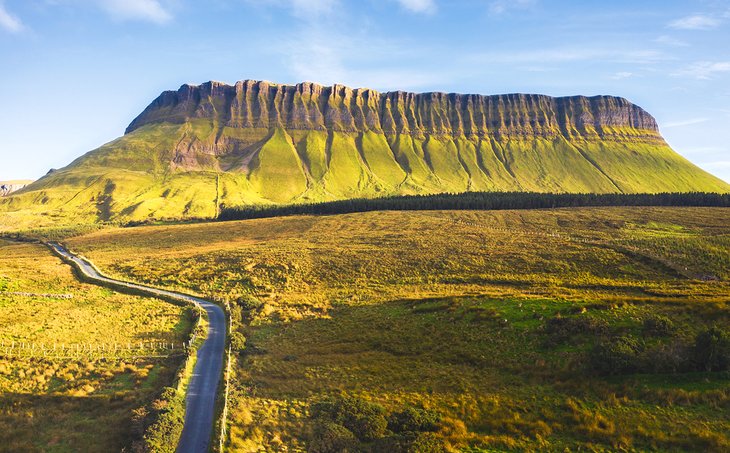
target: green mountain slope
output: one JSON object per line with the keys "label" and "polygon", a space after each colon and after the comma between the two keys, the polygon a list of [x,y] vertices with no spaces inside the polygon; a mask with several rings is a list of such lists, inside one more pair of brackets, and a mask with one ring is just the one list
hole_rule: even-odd
{"label": "green mountain slope", "polygon": [[490,96],[431,93],[378,92],[341,86],[325,87],[307,82],[291,86],[244,80],[233,86],[213,82],[164,93],[131,123],[124,136],[82,156],[63,169],[52,172],[22,190],[0,200],[0,227],[28,223],[29,213],[34,222],[132,220],[215,216],[219,206],[322,201],[353,197],[468,191],[608,192],[729,192],[730,185],[698,168],[672,150],[661,137],[654,119],[645,111],[623,99],[609,96],[556,98],[523,94]]}

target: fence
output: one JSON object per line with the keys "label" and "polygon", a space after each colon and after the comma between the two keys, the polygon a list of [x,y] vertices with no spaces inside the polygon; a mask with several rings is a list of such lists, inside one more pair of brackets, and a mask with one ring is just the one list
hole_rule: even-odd
{"label": "fence", "polygon": [[16,296],[31,297],[41,298],[64,299],[71,299],[75,296],[72,294],[54,294],[42,293],[22,292],[18,292],[0,291],[0,295]]}
{"label": "fence", "polygon": [[111,359],[122,358],[166,358],[186,354],[190,345],[186,343],[162,342],[108,343],[55,343],[51,344],[19,341],[4,341],[0,342],[0,356],[8,358],[41,358],[74,359],[82,358],[93,359],[107,358]]}
{"label": "fence", "polygon": [[[224,372],[223,407],[219,421],[220,427],[220,431],[218,435],[218,452],[221,453],[224,451],[227,438],[227,422],[229,402],[231,373],[232,353],[232,348],[229,341],[229,343],[226,354],[226,363]],[[228,331],[229,339],[233,330],[230,303],[226,300],[224,304],[225,311],[228,322]]]}

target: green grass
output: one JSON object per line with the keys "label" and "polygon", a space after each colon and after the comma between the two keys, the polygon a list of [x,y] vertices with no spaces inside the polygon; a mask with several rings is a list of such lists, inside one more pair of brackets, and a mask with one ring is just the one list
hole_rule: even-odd
{"label": "green grass", "polygon": [[361,159],[353,137],[345,134],[338,134],[332,133],[330,140],[328,169],[322,179],[322,184],[327,192],[338,198],[346,198],[351,197],[359,193],[368,191],[369,175]]}
{"label": "green grass", "polygon": [[[171,384],[181,359],[148,359],[118,358],[93,354],[74,359],[50,358],[35,353],[35,357],[3,356],[0,360],[0,439],[3,451],[116,451],[129,446],[134,438],[132,420],[133,410],[151,402],[163,387]],[[158,300],[117,294],[107,289],[78,282],[67,265],[51,254],[46,247],[36,244],[22,244],[0,241],[0,339],[4,342],[30,342],[40,345],[122,344],[143,342],[173,342],[181,345],[191,328],[190,321],[183,308]],[[73,298],[67,299],[11,294],[18,293],[72,294]]]}
{"label": "green grass", "polygon": [[469,175],[461,163],[456,146],[452,140],[447,140],[443,141],[436,138],[429,138],[425,143],[423,149],[428,162],[433,172],[440,181],[446,192],[462,192],[469,189]]}
{"label": "green grass", "polygon": [[387,188],[392,190],[405,180],[406,173],[396,160],[392,152],[384,135],[369,131],[362,134],[361,145],[363,156],[367,165],[378,180]]}
{"label": "green grass", "polygon": [[634,141],[629,143],[620,144],[598,143],[580,143],[576,145],[610,177],[622,191],[628,193],[640,191],[655,192],[683,191],[689,184],[697,190],[728,191],[721,188],[725,185],[722,181],[706,172],[697,171],[697,167],[675,152],[665,144],[655,145],[643,143],[639,141]]}
{"label": "green grass", "polygon": [[457,135],[432,135],[420,133],[387,135],[374,131],[356,132],[289,130],[279,127],[267,129],[256,123],[246,127],[232,127],[207,119],[195,119],[179,124],[148,124],[75,160],[68,166],[50,174],[16,194],[0,199],[0,230],[39,225],[136,221],[149,219],[214,218],[218,203],[233,206],[337,200],[343,198],[488,190],[553,192],[640,193],[705,191],[728,193],[730,186],[687,161],[654,137],[640,137],[635,130],[613,131],[607,140],[570,138],[510,137],[485,137]]}
{"label": "green grass", "polygon": [[318,131],[310,131],[303,140],[299,141],[298,149],[303,162],[308,170],[312,180],[317,181],[321,180],[326,172],[327,168],[327,154],[326,149],[327,133]]}
{"label": "green grass", "polygon": [[254,158],[251,165],[252,169],[249,176],[253,189],[263,198],[276,202],[291,201],[306,190],[307,183],[301,161],[288,134],[282,128],[276,128],[269,140],[263,145]]}
{"label": "green grass", "polygon": [[[321,399],[348,395],[376,403],[392,413],[413,405],[434,410],[443,417],[435,437],[454,451],[578,450],[613,451],[620,449],[676,451],[724,451],[730,446],[727,372],[701,373],[685,367],[674,373],[659,370],[667,365],[659,352],[692,345],[697,334],[715,325],[728,330],[727,240],[730,210],[723,208],[583,208],[528,211],[375,212],[322,217],[299,216],[234,222],[110,229],[68,239],[70,246],[88,256],[108,273],[172,288],[184,288],[234,304],[234,329],[246,335],[248,348],[236,357],[229,446],[237,451],[307,449],[315,421],[308,416],[311,405]],[[597,375],[591,364],[595,344],[610,343],[615,336],[631,337],[643,345],[640,370],[613,376]],[[659,315],[671,320],[675,329],[664,337],[645,334],[643,321]],[[549,330],[554,318],[575,320],[564,333]],[[545,232],[592,240],[588,243],[543,236]],[[692,276],[710,274],[720,277],[720,281],[701,281]]]}

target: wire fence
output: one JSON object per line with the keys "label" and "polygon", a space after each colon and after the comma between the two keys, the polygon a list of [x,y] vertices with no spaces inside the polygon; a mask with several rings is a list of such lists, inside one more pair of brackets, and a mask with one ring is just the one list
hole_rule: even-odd
{"label": "wire fence", "polygon": [[110,359],[129,358],[167,358],[186,354],[191,343],[169,342],[86,343],[42,343],[19,341],[8,341],[2,340],[0,344],[0,357],[11,358],[45,358],[68,359],[101,359],[106,358]]}
{"label": "wire fence", "polygon": [[72,294],[59,294],[37,293],[30,292],[6,291],[0,291],[0,295],[14,296],[31,297],[42,298],[65,299],[71,299],[75,296]]}
{"label": "wire fence", "polygon": [[[225,446],[227,439],[227,422],[229,403],[232,353],[232,347],[229,341],[229,343],[226,354],[226,362],[224,374],[223,407],[220,422],[219,444],[218,449],[220,453],[224,452]],[[233,330],[230,303],[225,300],[224,305],[228,322],[228,332],[229,338]]]}

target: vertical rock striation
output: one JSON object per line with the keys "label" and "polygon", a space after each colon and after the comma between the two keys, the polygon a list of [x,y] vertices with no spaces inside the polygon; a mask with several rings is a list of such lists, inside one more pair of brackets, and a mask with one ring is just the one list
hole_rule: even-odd
{"label": "vertical rock striation", "polygon": [[50,173],[21,191],[0,198],[0,211],[36,210],[56,216],[95,221],[215,216],[221,206],[314,202],[352,198],[473,191],[514,191],[587,193],[730,192],[730,185],[698,168],[671,149],[661,137],[654,117],[623,98],[604,96],[551,97],[526,93],[488,96],[438,93],[379,92],[368,89],[352,89],[342,85],[324,86],[307,82],[289,86],[247,79],[232,86],[214,81],[162,93],[130,124],[124,136],[82,156],[63,169]]}
{"label": "vertical rock striation", "polygon": [[400,91],[383,93],[368,89],[352,89],[342,85],[327,87],[308,82],[292,85],[280,85],[262,81],[239,81],[233,86],[217,82],[208,82],[197,86],[183,85],[178,91],[165,91],[143,111],[127,128],[127,134],[145,125],[164,122],[178,124],[197,119],[207,119],[222,127],[268,129],[279,127],[289,130],[351,132],[371,131],[388,135],[407,134],[417,137],[432,135],[437,136],[494,137],[500,139],[508,137],[538,137],[551,138],[561,135],[567,138],[614,140],[639,137],[662,142],[655,119],[643,109],[622,98],[607,96],[588,96],[554,97],[530,94],[484,95],[444,93],[437,92],[417,94]]}

